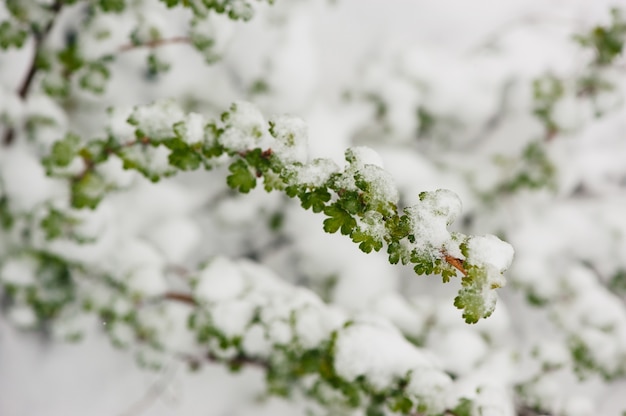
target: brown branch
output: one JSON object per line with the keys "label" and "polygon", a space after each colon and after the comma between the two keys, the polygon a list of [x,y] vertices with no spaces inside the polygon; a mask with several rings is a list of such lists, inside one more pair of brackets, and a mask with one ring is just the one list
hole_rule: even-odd
{"label": "brown branch", "polygon": [[179,302],[189,304],[187,305],[197,306],[197,302],[195,300],[190,294],[177,292],[166,292],[162,297],[163,299],[168,300],[178,301]]}
{"label": "brown branch", "polygon": [[[63,6],[63,0],[57,0],[51,5],[50,9],[52,16],[41,32],[33,31],[34,39],[35,43],[33,57],[29,68],[25,78],[17,92],[19,97],[23,100],[27,97],[38,69],[37,64],[37,57],[39,54],[42,46],[54,25],[56,19]],[[3,140],[4,147],[8,147],[13,143],[15,134],[15,127],[10,127],[5,133]]]}
{"label": "brown branch", "polygon": [[150,41],[143,43],[133,43],[124,45],[118,48],[118,52],[122,53],[141,48],[148,48],[153,49],[162,46],[172,44],[181,44],[179,43],[187,44],[191,44],[191,38],[184,36],[179,36],[170,38],[162,39],[158,39]]}
{"label": "brown branch", "polygon": [[[77,182],[84,178],[87,174],[93,172],[96,167],[96,163],[92,159],[92,157],[87,154],[80,152],[80,156],[81,156],[85,165],[84,169],[79,173],[72,177],[72,181]],[[138,144],[146,145],[150,144],[150,139],[147,137],[143,137],[136,140],[126,143],[114,146],[105,148],[104,151],[107,157],[113,154],[117,154],[121,149],[130,147],[134,146]]]}
{"label": "brown branch", "polygon": [[463,260],[459,259],[444,252],[443,254],[444,256],[444,260],[449,264],[454,267],[458,270],[465,276],[467,276],[467,272],[465,268],[464,269],[464,264]]}

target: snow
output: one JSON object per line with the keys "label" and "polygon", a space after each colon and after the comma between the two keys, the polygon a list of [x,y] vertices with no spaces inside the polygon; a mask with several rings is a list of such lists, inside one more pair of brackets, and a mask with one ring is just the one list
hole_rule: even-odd
{"label": "snow", "polygon": [[21,146],[15,146],[7,150],[3,149],[0,153],[0,172],[2,176],[4,188],[7,196],[9,197],[12,208],[18,211],[31,211],[41,204],[54,198],[61,197],[66,193],[60,181],[47,177],[42,166],[33,154],[28,151],[28,149]]}
{"label": "snow", "polygon": [[477,390],[475,408],[479,409],[479,414],[486,416],[512,416],[515,414],[511,404],[508,392],[501,386],[491,384],[489,385],[480,386]]}
{"label": "snow", "polygon": [[570,416],[591,416],[596,414],[596,410],[597,406],[590,398],[586,397],[572,397],[567,400],[563,407],[562,411],[565,415]]}
{"label": "snow", "polygon": [[11,259],[3,263],[0,268],[0,280],[13,285],[26,286],[34,284],[37,266],[34,260],[29,258],[25,258],[23,259]]}
{"label": "snow", "polygon": [[426,328],[429,315],[429,310],[434,306],[425,300],[425,305],[410,303],[404,297],[397,293],[388,293],[378,297],[373,304],[373,309],[380,315],[388,319],[404,333],[418,338]]}
{"label": "snow", "polygon": [[434,366],[427,357],[416,347],[412,345],[396,332],[370,325],[355,324],[341,331],[337,337],[334,364],[338,375],[349,381],[354,381],[357,377],[362,376],[377,389],[383,390],[392,386],[393,382],[400,378],[407,376],[410,370],[419,371],[423,368],[430,369]]}
{"label": "snow", "polygon": [[488,353],[488,345],[479,333],[467,327],[462,327],[449,330],[442,334],[433,336],[429,341],[429,345],[434,351],[439,360],[444,363],[444,368],[449,372],[458,376],[462,376],[472,372],[475,368],[485,357]]}
{"label": "snow", "polygon": [[357,170],[356,175],[366,181],[370,184],[370,193],[372,200],[377,201],[389,202],[393,204],[397,204],[399,197],[399,193],[396,187],[393,177],[387,172],[380,167],[372,164],[365,164],[363,167]]}
{"label": "snow", "polygon": [[130,274],[127,283],[129,288],[132,293],[148,297],[157,297],[166,293],[168,288],[162,268],[157,266],[145,266],[134,269]]}
{"label": "snow", "polygon": [[149,106],[140,106],[135,108],[132,112],[129,118],[129,122],[141,129],[142,133],[146,135],[152,141],[156,143],[163,140],[175,137],[173,127],[176,123],[184,120],[185,114],[177,103],[173,100],[160,100]]}
{"label": "snow", "polygon": [[346,152],[346,158],[349,162],[357,167],[357,169],[363,167],[367,165],[372,165],[382,169],[384,168],[382,159],[378,153],[374,150],[368,147],[364,146],[359,146],[350,148]]}
{"label": "snow", "polygon": [[15,325],[19,328],[27,329],[35,327],[38,321],[38,319],[33,310],[29,305],[16,305],[11,307],[8,311],[7,316],[7,320]]}
{"label": "snow", "polygon": [[153,244],[158,248],[165,258],[166,261],[173,264],[184,264],[189,255],[197,246],[201,240],[201,236],[197,224],[185,217],[171,219],[163,222],[150,231],[148,235]]}
{"label": "snow", "polygon": [[220,223],[230,226],[238,225],[240,226],[244,225],[251,226],[257,222],[260,211],[267,207],[266,195],[263,190],[254,190],[248,195],[242,195],[231,198],[226,198],[216,204],[215,213],[217,218]]}
{"label": "snow", "polygon": [[225,123],[226,127],[224,131],[219,138],[219,143],[229,150],[237,152],[244,152],[258,147],[265,148],[268,141],[268,126],[263,116],[257,107],[247,102],[239,101],[232,104]]}
{"label": "snow", "polygon": [[267,327],[268,338],[272,344],[281,345],[285,345],[289,344],[292,340],[293,334],[292,330],[290,326],[287,322],[280,320],[274,320],[269,323]]}
{"label": "snow", "polygon": [[447,395],[449,388],[452,383],[450,377],[441,371],[430,368],[420,368],[412,371],[410,375],[410,380],[406,389],[408,393],[412,394],[420,399],[420,404],[426,406],[429,412],[435,413],[444,411],[447,406]]}
{"label": "snow", "polygon": [[211,261],[207,267],[203,270],[199,274],[195,289],[196,294],[200,300],[208,302],[221,301],[235,298],[242,293],[245,288],[245,281],[237,266],[231,261],[223,257],[217,257]]}
{"label": "snow", "polygon": [[[515,403],[541,405],[544,412],[566,416],[621,415],[625,407],[622,380],[579,382],[572,371],[567,339],[578,337],[605,372],[622,367],[626,343],[626,318],[620,296],[605,288],[626,265],[623,183],[625,154],[622,68],[605,75],[617,88],[597,98],[596,105],[607,114],[596,120],[591,103],[580,104],[570,93],[555,106],[555,120],[567,130],[544,147],[557,169],[557,190],[501,195],[486,203],[485,198],[504,172],[492,162],[493,156],[511,157],[542,132],[532,116],[531,80],[547,70],[575,81],[587,58],[570,36],[607,21],[609,1],[567,3],[521,0],[506,4],[485,0],[470,3],[450,0],[428,4],[345,0],[329,6],[323,2],[277,2],[272,6],[254,3],[257,16],[247,24],[216,15],[194,28],[215,40],[222,62],[199,68],[204,57],[187,45],[172,45],[153,51],[173,65],[170,73],[147,79],[145,69],[146,48],[116,55],[108,91],[99,97],[81,90],[59,104],[42,94],[37,76],[26,101],[15,94],[33,55],[32,42],[23,50],[0,52],[0,116],[5,125],[17,126],[14,146],[0,146],[0,197],[7,195],[9,211],[19,215],[11,232],[0,229],[1,279],[30,285],[35,265],[15,253],[26,244],[84,264],[86,275],[76,275],[81,295],[125,315],[138,307],[90,280],[103,271],[143,296],[157,296],[169,287],[190,291],[225,333],[242,337],[243,351],[267,358],[274,346],[297,342],[310,349],[337,329],[337,363],[347,378],[359,374],[382,385],[397,377],[409,377],[408,391],[432,410],[442,412],[462,396],[475,399],[473,414],[515,415]],[[325,184],[333,174],[343,172],[346,187],[355,188],[354,175],[372,180],[377,199],[404,205],[416,225],[417,248],[444,252],[489,272],[484,294],[490,306],[499,301],[493,316],[468,329],[451,303],[457,286],[415,277],[409,268],[388,266],[384,253],[363,254],[347,239],[321,232],[321,219],[278,194],[236,198],[225,192],[224,169],[189,173],[151,184],[135,172],[124,170],[114,154],[96,172],[115,188],[96,211],[68,212],[81,220],[78,233],[98,240],[84,245],[64,239],[48,242],[38,232],[22,233],[50,205],[67,211],[67,182],[48,179],[38,163],[47,146],[68,128],[85,139],[111,136],[123,145],[135,141],[135,128],[126,122],[135,104],[157,102],[136,113],[158,141],[178,134],[192,146],[210,139],[204,125],[232,102],[240,99],[226,122],[223,140],[233,152],[270,148],[289,164],[290,183],[313,188]],[[265,387],[262,370],[244,368],[240,377],[210,364],[195,374],[177,369],[171,373],[140,373],[128,352],[115,352],[101,332],[90,333],[78,346],[38,342],[32,333],[16,333],[5,321],[27,326],[38,323],[32,309],[14,305],[0,322],[0,415],[121,414],[147,394],[151,415],[175,414],[300,415],[311,409],[297,393],[290,402],[274,399],[261,403],[256,400]],[[188,35],[189,12],[151,0],[127,5],[125,13],[83,17],[81,7],[67,6],[46,44],[52,53],[63,46],[70,31],[88,25],[78,49],[88,58],[99,58],[130,42],[127,36],[138,23],[142,40],[151,39],[150,26],[157,26],[161,37]],[[187,350],[194,339],[186,330],[187,304],[175,312],[140,307],[141,319],[155,329],[168,348]],[[163,147],[128,154],[150,170],[168,172],[168,150]],[[528,399],[513,389],[527,369],[539,370],[542,364],[564,367],[531,383]],[[490,235],[469,238],[466,259],[449,228],[465,232],[494,233],[513,243],[516,260],[509,245]],[[418,105],[430,110],[440,124],[418,139]],[[91,324],[63,318],[49,329],[54,337]],[[310,160],[303,141],[289,146],[289,135],[307,136],[301,118],[307,121],[313,155],[331,158]],[[25,129],[26,116],[51,116],[58,125]],[[285,217],[283,227],[273,234],[265,230],[265,218],[276,211]],[[379,238],[384,235],[376,213],[358,225]],[[279,137],[272,139],[264,115],[289,113],[297,116],[268,118],[279,123]],[[117,324],[113,336],[127,344],[135,339],[130,327]],[[369,93],[384,100],[385,114],[379,120],[369,97]],[[543,307],[529,305],[525,298],[531,290],[547,301]],[[504,286],[502,271],[510,265],[507,278],[515,283],[495,294],[490,285]],[[451,188],[464,204],[453,194],[437,191],[418,202],[420,190]],[[354,146],[352,163],[340,170],[344,148]],[[535,347],[536,354],[516,368],[511,361]],[[53,68],[46,82],[65,82],[58,68]],[[203,345],[198,357],[213,347],[225,357],[239,352]],[[249,92],[255,80],[270,87],[262,94]],[[403,335],[417,336],[426,346],[417,350]],[[259,308],[262,320],[251,325],[250,308]],[[451,381],[434,363],[462,375]],[[324,291],[325,303],[311,292],[294,286]],[[162,354],[143,353],[149,360],[163,360]],[[150,387],[155,380],[164,386],[159,394]],[[103,116],[105,107],[113,106],[109,122]],[[256,260],[236,260],[251,251]],[[95,39],[103,31],[110,31],[108,39]],[[178,273],[163,274],[173,265]]]}
{"label": "snow", "polygon": [[366,234],[373,237],[378,241],[382,242],[388,234],[385,224],[384,218],[382,214],[376,211],[367,211],[364,215],[362,219],[360,217],[357,221],[357,224],[360,230]]}
{"label": "snow", "polygon": [[110,155],[106,161],[98,166],[97,171],[105,180],[106,182],[121,188],[129,187],[138,175],[137,171],[123,169],[123,161],[116,155]]}
{"label": "snow", "polygon": [[68,124],[67,115],[59,105],[46,95],[40,94],[33,94],[28,97],[24,104],[24,117],[31,120],[44,119],[51,122],[52,126],[46,123],[42,126],[37,126],[37,142],[42,145],[49,146],[65,134]]}
{"label": "snow", "polygon": [[[165,176],[176,171],[169,165],[169,157],[171,150],[162,145],[155,147],[132,146],[123,149],[123,157],[132,161],[151,175]],[[168,133],[162,132],[164,135],[162,138],[172,137]]]}
{"label": "snow", "polygon": [[345,323],[346,319],[344,314],[341,310],[327,307],[306,306],[297,310],[295,317],[295,323],[294,332],[303,347],[313,349],[323,341],[330,338],[331,332],[338,329]]}
{"label": "snow", "polygon": [[552,341],[546,341],[536,346],[533,350],[533,354],[543,365],[556,367],[565,365],[570,362],[570,352],[563,344]]}
{"label": "snow", "polygon": [[339,167],[336,163],[329,159],[316,159],[311,162],[302,166],[294,166],[287,168],[291,171],[295,173],[295,183],[305,185],[312,188],[319,187],[326,183],[333,174],[339,171]]}
{"label": "snow", "polygon": [[185,129],[185,133],[183,136],[183,140],[187,143],[191,145],[205,141],[205,134],[204,130],[206,122],[204,118],[201,114],[191,112],[187,115],[184,123]]}
{"label": "snow", "polygon": [[485,236],[474,236],[469,238],[466,245],[468,262],[475,265],[490,265],[494,267],[501,273],[509,268],[513,260],[514,250],[510,244],[501,240],[498,237],[491,235]]}
{"label": "snow", "polygon": [[[449,190],[440,189],[434,192],[425,193],[418,203],[403,210],[408,216],[411,221],[415,238],[415,245],[416,249],[422,252],[427,252],[433,249],[448,247],[454,249],[454,244],[451,240],[451,235],[447,228],[448,225],[452,223],[461,212],[461,202],[458,196]],[[457,253],[449,253],[454,256]]]}
{"label": "snow", "polygon": [[248,326],[251,322],[255,312],[255,305],[243,300],[230,300],[217,303],[214,307],[210,308],[212,320],[215,327],[228,337],[240,336],[244,334]]}
{"label": "snow", "polygon": [[286,164],[297,162],[304,164],[308,161],[308,132],[306,123],[301,118],[291,116],[283,115],[272,117],[269,121],[271,127],[270,131],[276,139],[277,144],[272,146],[272,151]]}
{"label": "snow", "polygon": [[144,266],[159,266],[163,264],[163,259],[153,246],[144,240],[138,238],[134,239],[127,239],[124,243],[117,247],[114,258],[111,259],[112,269],[121,268],[121,270],[127,271]]}
{"label": "snow", "polygon": [[135,137],[135,128],[127,121],[134,111],[132,107],[125,107],[118,106],[114,107],[109,107],[107,110],[108,116],[106,130],[109,135],[115,138],[119,143],[124,144],[134,141]]}
{"label": "snow", "polygon": [[[269,297],[265,300],[264,305],[265,306],[261,312],[261,319],[268,322],[276,320],[281,320],[287,322],[291,319],[293,311],[302,308],[310,306],[320,306],[321,302],[317,296],[309,290],[304,288],[293,288],[285,287],[280,292],[276,291]],[[257,288],[262,291],[262,288]]]}
{"label": "snow", "polygon": [[16,93],[7,89],[3,84],[0,88],[0,116],[6,119],[7,124],[12,125],[16,124],[23,116],[25,110],[25,106],[23,102]]}
{"label": "snow", "polygon": [[335,257],[324,257],[336,265],[335,273],[341,276],[334,289],[332,299],[333,303],[351,312],[366,311],[379,299],[389,293],[393,293],[398,290],[399,270],[389,263],[383,255],[379,256],[359,252],[354,264],[345,264],[345,255],[350,255],[348,249],[359,250],[355,247],[346,247],[346,251],[340,251],[342,247],[338,245],[333,248]]}
{"label": "snow", "polygon": [[271,344],[265,334],[265,330],[262,325],[256,324],[252,324],[248,329],[245,334],[242,341],[242,347],[246,354],[253,356],[267,357],[271,352]]}

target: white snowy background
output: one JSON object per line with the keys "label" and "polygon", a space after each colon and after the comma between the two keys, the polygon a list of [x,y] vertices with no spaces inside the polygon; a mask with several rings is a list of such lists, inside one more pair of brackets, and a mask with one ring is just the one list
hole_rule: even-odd
{"label": "white snowy background", "polygon": [[[554,308],[573,332],[582,331],[586,322],[607,322],[618,325],[616,339],[597,341],[597,349],[611,367],[614,351],[626,351],[626,321],[624,307],[595,286],[593,273],[570,259],[589,259],[603,276],[626,267],[626,193],[623,181],[626,170],[626,109],[617,98],[606,106],[618,108],[597,122],[574,100],[566,100],[556,117],[567,130],[548,150],[558,168],[556,193],[541,192],[502,199],[489,212],[471,211],[481,206],[474,189],[488,189],[500,173],[487,160],[496,153],[515,155],[529,141],[541,135],[541,126],[531,118],[530,83],[543,73],[570,74],[580,70],[588,56],[571,41],[571,35],[608,22],[610,6],[626,8],[624,0],[337,0],[277,0],[273,7],[261,6],[250,23],[215,22],[223,60],[209,66],[185,45],[164,46],[157,52],[174,65],[155,87],[129,72],[145,58],[137,51],[118,61],[104,100],[84,96],[74,114],[73,127],[85,135],[97,134],[104,122],[98,110],[110,105],[128,106],[170,96],[183,97],[208,109],[225,109],[233,100],[251,99],[267,114],[291,113],[307,121],[311,153],[341,162],[345,148],[359,143],[376,148],[409,205],[421,191],[448,188],[459,194],[466,210],[474,213],[473,233],[504,233],[516,250],[516,260],[507,276],[549,298],[568,285],[576,293],[588,295],[589,310],[577,303],[569,310]],[[464,376],[457,389],[470,391],[481,380],[497,389],[502,380],[523,379],[524,374],[509,357],[511,350],[540,345],[549,362],[567,361],[567,355],[545,313],[529,307],[511,284],[503,289],[494,315],[474,326],[466,326],[452,303],[457,286],[413,275],[410,269],[388,265],[384,254],[363,254],[349,240],[322,232],[321,219],[293,204],[287,210],[285,232],[293,246],[263,255],[263,263],[292,282],[308,285],[331,275],[340,276],[331,301],[345,311],[386,317],[405,333],[420,333],[429,316],[437,316],[437,331],[429,336],[427,346],[448,371]],[[88,337],[78,344],[53,343],[38,334],[20,331],[0,315],[0,416],[69,415],[119,416],[202,415],[221,416],[304,415],[311,404],[303,400],[261,399],[264,383],[262,371],[249,367],[234,375],[220,365],[207,364],[194,374],[174,359],[159,373],[139,369],[130,353],[113,348],[100,327],[107,322],[90,322]],[[156,186],[146,183],[100,207],[86,222],[102,242],[95,248],[58,247],[82,259],[110,249],[125,236],[139,235],[167,262],[176,263],[203,255],[242,255],[264,242],[252,241],[252,247],[242,247],[241,231],[267,239],[255,226],[256,214],[278,209],[285,200],[258,190],[234,199],[219,199],[223,179],[220,172],[188,176]],[[581,383],[556,375],[537,383],[537,393],[566,415],[621,415],[626,409],[626,380],[605,383],[596,377]],[[54,191],[44,178],[26,172],[37,168],[18,148],[0,151],[0,168],[12,193],[26,208]],[[407,143],[416,126],[413,110],[420,103],[455,119],[449,135],[455,142],[443,151],[435,146]],[[369,124],[374,117],[372,106],[356,99],[346,103],[345,92],[376,90],[389,104],[390,131],[378,131]],[[7,92],[20,82],[30,51],[0,53],[0,83]],[[175,35],[177,25],[157,2],[145,2],[145,20]],[[49,103],[35,99],[10,108],[8,93],[2,91],[0,105],[18,113],[49,112]],[[120,247],[111,267],[129,267],[132,247]],[[249,87],[260,78],[270,86],[270,95],[249,96]],[[211,221],[187,214],[209,203],[215,213]],[[505,106],[506,120],[493,129],[484,127]],[[626,68],[623,58],[614,82],[624,91]],[[130,24],[122,19],[101,22],[119,28],[121,40]],[[418,299],[419,313],[399,300],[399,294]],[[114,165],[110,174],[120,181],[131,181]],[[410,83],[421,79],[429,88],[417,92]],[[571,198],[573,190],[583,185],[587,197]],[[466,181],[468,171],[474,178],[473,184]]]}

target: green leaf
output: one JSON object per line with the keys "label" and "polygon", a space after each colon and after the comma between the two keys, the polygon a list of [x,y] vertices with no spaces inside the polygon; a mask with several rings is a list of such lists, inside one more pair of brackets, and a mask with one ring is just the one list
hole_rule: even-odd
{"label": "green leaf", "polygon": [[369,406],[368,407],[366,411],[366,416],[385,416],[385,413],[383,409],[377,404],[373,404]]}
{"label": "green leaf", "polygon": [[385,220],[385,226],[390,236],[394,241],[398,241],[406,237],[410,234],[411,230],[411,226],[410,221],[407,215],[397,216],[399,215],[393,215]]}
{"label": "green leaf", "polygon": [[104,179],[92,171],[88,171],[72,185],[72,206],[76,208],[88,208],[95,209],[106,193],[107,188]]}
{"label": "green leaf", "polygon": [[616,8],[611,10],[612,20],[611,24],[606,26],[597,26],[588,33],[583,35],[575,35],[574,38],[581,46],[591,48],[595,54],[594,64],[601,66],[606,66],[612,64],[616,58],[622,54],[626,35],[626,22],[623,18],[620,10]]}
{"label": "green leaf", "polygon": [[85,66],[84,70],[79,79],[79,83],[80,87],[95,94],[101,94],[105,91],[106,83],[110,77],[110,72],[107,66],[102,61],[97,61],[95,62],[91,62]]}
{"label": "green leaf", "polygon": [[416,274],[421,275],[425,275],[432,274],[436,273],[434,261],[427,255],[418,253],[416,251],[412,251],[410,259],[410,262],[414,264],[414,270]]}
{"label": "green leaf", "polygon": [[364,253],[369,253],[373,250],[378,252],[383,246],[383,242],[364,232],[357,228],[351,235],[352,241],[356,243],[360,243],[359,247]]}
{"label": "green leaf", "polygon": [[125,8],[126,7],[125,0],[99,0],[99,5],[100,7],[103,11],[108,12],[121,13]]}
{"label": "green leaf", "polygon": [[324,213],[329,217],[324,222],[324,230],[329,233],[334,233],[340,230],[343,235],[349,235],[356,226],[356,220],[347,212],[336,204],[328,206],[324,209]]}
{"label": "green leaf", "polygon": [[146,73],[148,79],[154,79],[157,75],[168,72],[171,66],[168,62],[163,61],[159,59],[154,52],[148,55],[147,60],[147,75]]}
{"label": "green leaf", "polygon": [[82,67],[85,63],[83,59],[79,53],[78,47],[76,43],[72,43],[64,49],[57,53],[57,57],[60,63],[63,65],[64,69],[68,76],[75,72]]}
{"label": "green leaf", "polygon": [[59,210],[51,209],[47,216],[41,220],[41,227],[45,234],[46,240],[51,240],[59,237],[63,234],[63,230],[65,227],[66,218]]}
{"label": "green leaf", "polygon": [[301,202],[302,207],[306,209],[312,208],[312,211],[316,213],[322,212],[326,206],[326,202],[330,201],[331,197],[330,193],[324,188],[319,188],[309,192],[303,192],[299,195]]}
{"label": "green leaf", "polygon": [[14,223],[14,219],[12,214],[9,209],[9,201],[6,196],[2,195],[0,198],[0,227],[6,230],[10,229]]}
{"label": "green leaf", "polygon": [[620,295],[626,294],[626,270],[620,268],[611,278],[608,285],[610,290]]}
{"label": "green leaf", "polygon": [[245,158],[249,165],[253,167],[259,171],[264,172],[271,170],[272,166],[272,156],[271,152],[264,152],[261,148],[256,148],[251,150],[246,153]]}
{"label": "green leaf", "polygon": [[356,191],[345,191],[340,194],[341,196],[337,203],[344,210],[349,213],[353,215],[364,212],[365,210],[365,206],[361,199],[360,193]]}
{"label": "green leaf", "polygon": [[466,323],[475,323],[482,318],[487,318],[493,311],[492,306],[485,304],[484,293],[485,289],[489,290],[493,290],[492,288],[484,288],[487,283],[487,272],[482,268],[471,266],[467,268],[467,274],[462,280],[462,287],[459,291],[457,296],[454,301],[454,305],[458,308],[463,310],[463,317]]}
{"label": "green leaf", "polygon": [[92,140],[87,143],[80,149],[78,153],[82,158],[91,163],[97,164],[105,162],[111,154],[114,149],[118,146],[112,139],[98,139],[96,140]]}
{"label": "green leaf", "polygon": [[9,21],[2,21],[0,24],[0,49],[17,48],[22,48],[28,36],[28,32],[24,29],[14,25]]}
{"label": "green leaf", "polygon": [[396,264],[400,261],[401,257],[401,246],[399,242],[395,241],[392,241],[388,246],[387,252],[388,254],[389,262],[392,264]]}
{"label": "green leaf", "polygon": [[417,134],[419,138],[424,138],[430,136],[434,129],[438,121],[434,113],[432,113],[429,109],[425,107],[420,105],[417,110],[418,128]]}
{"label": "green leaf", "polygon": [[[168,8],[172,8],[179,4],[181,0],[161,0],[161,2],[165,4]],[[187,3],[183,1],[183,4]]]}
{"label": "green leaf", "polygon": [[179,149],[173,150],[170,154],[168,158],[170,165],[174,166],[184,171],[194,170],[198,169],[202,162],[202,157],[197,153],[190,148],[185,149]]}
{"label": "green leaf", "polygon": [[263,173],[263,181],[264,189],[268,192],[275,190],[282,190],[284,187],[284,183],[281,177],[277,174],[272,171],[268,171]]}
{"label": "green leaf", "polygon": [[600,369],[594,359],[592,352],[587,344],[584,343],[580,337],[574,335],[568,340],[571,356],[574,362],[574,370],[581,376],[590,371],[595,371]]}
{"label": "green leaf", "polygon": [[456,416],[472,416],[473,414],[472,409],[473,411],[473,402],[470,400],[466,398],[461,398],[458,405],[450,412]]}
{"label": "green leaf", "polygon": [[393,412],[397,412],[401,414],[409,414],[409,413],[413,407],[413,402],[408,398],[404,396],[401,396],[391,403],[389,407]]}
{"label": "green leaf", "polygon": [[533,306],[539,307],[543,307],[547,305],[548,301],[549,300],[543,297],[542,297],[534,291],[530,290],[526,295],[526,299],[529,304]]}
{"label": "green leaf", "polygon": [[443,265],[440,272],[444,283],[448,283],[452,277],[456,277],[457,273],[456,269],[452,266],[445,264],[447,265]]}
{"label": "green leaf", "polygon": [[247,193],[256,186],[256,179],[250,171],[247,163],[240,159],[233,163],[229,166],[229,170],[231,173],[227,178],[227,183],[231,188],[236,189],[240,192]]}
{"label": "green leaf", "polygon": [[290,185],[285,188],[285,192],[288,197],[293,198],[297,196],[302,192],[306,192],[303,189],[301,192],[301,187],[297,185]]}
{"label": "green leaf", "polygon": [[285,216],[284,212],[279,211],[274,213],[269,217],[268,226],[271,231],[276,232],[280,230],[283,226],[285,218]]}
{"label": "green leaf", "polygon": [[43,164],[49,169],[56,167],[67,167],[78,154],[80,149],[80,138],[72,133],[68,133],[63,139],[58,141],[53,144],[51,154],[45,158],[44,157]]}

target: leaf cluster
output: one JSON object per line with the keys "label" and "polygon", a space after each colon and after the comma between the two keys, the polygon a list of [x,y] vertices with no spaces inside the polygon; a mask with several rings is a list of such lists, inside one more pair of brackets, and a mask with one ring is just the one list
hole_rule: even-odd
{"label": "leaf cluster", "polygon": [[[48,173],[55,176],[68,177],[63,171],[76,157],[82,159],[85,169],[78,174],[70,175],[72,206],[76,208],[95,208],[108,192],[114,189],[98,171],[98,166],[112,155],[119,156],[125,169],[136,170],[151,181],[156,181],[180,171],[196,170],[200,168],[211,169],[218,161],[229,160],[226,182],[232,189],[246,194],[256,187],[261,178],[267,191],[280,190],[290,197],[299,199],[302,207],[324,215],[323,229],[330,234],[338,232],[351,238],[364,253],[379,251],[386,245],[390,263],[412,264],[416,273],[421,275],[440,274],[446,283],[462,269],[462,259],[455,259],[452,264],[443,247],[428,249],[414,247],[417,238],[411,221],[405,213],[399,212],[395,202],[383,200],[376,190],[376,177],[363,176],[362,168],[352,150],[346,152],[347,167],[343,171],[331,173],[325,182],[315,186],[296,181],[293,171],[303,167],[302,163],[285,160],[271,148],[254,148],[244,151],[231,149],[225,146],[222,139],[226,132],[239,128],[229,123],[237,117],[230,112],[238,111],[235,105],[218,120],[207,120],[203,126],[204,140],[190,143],[187,136],[191,128],[185,120],[174,122],[170,129],[152,138],[145,134],[151,129],[142,119],[131,115],[128,122],[135,127],[135,141],[130,142],[114,137],[92,140],[83,145],[78,137],[70,134],[53,145],[52,152],[44,160]],[[466,322],[474,322],[489,315],[488,308],[480,305],[485,293],[477,287],[484,287],[486,277],[482,268],[474,268],[472,273],[463,277],[464,286],[455,305],[463,310]],[[168,167],[156,169],[152,165],[152,152],[161,147],[169,150]],[[268,123],[266,132],[254,130],[255,140],[272,131],[272,125]],[[461,243],[467,238],[459,233],[453,239]],[[427,201],[428,192],[419,197]],[[436,210],[433,215],[443,214]]]}
{"label": "leaf cluster", "polygon": [[620,9],[614,8],[611,11],[611,21],[610,25],[604,26],[596,26],[587,33],[578,35],[573,38],[582,46],[592,48],[595,53],[594,64],[600,66],[606,66],[612,64],[616,58],[622,54],[626,35],[626,22],[623,17]]}

